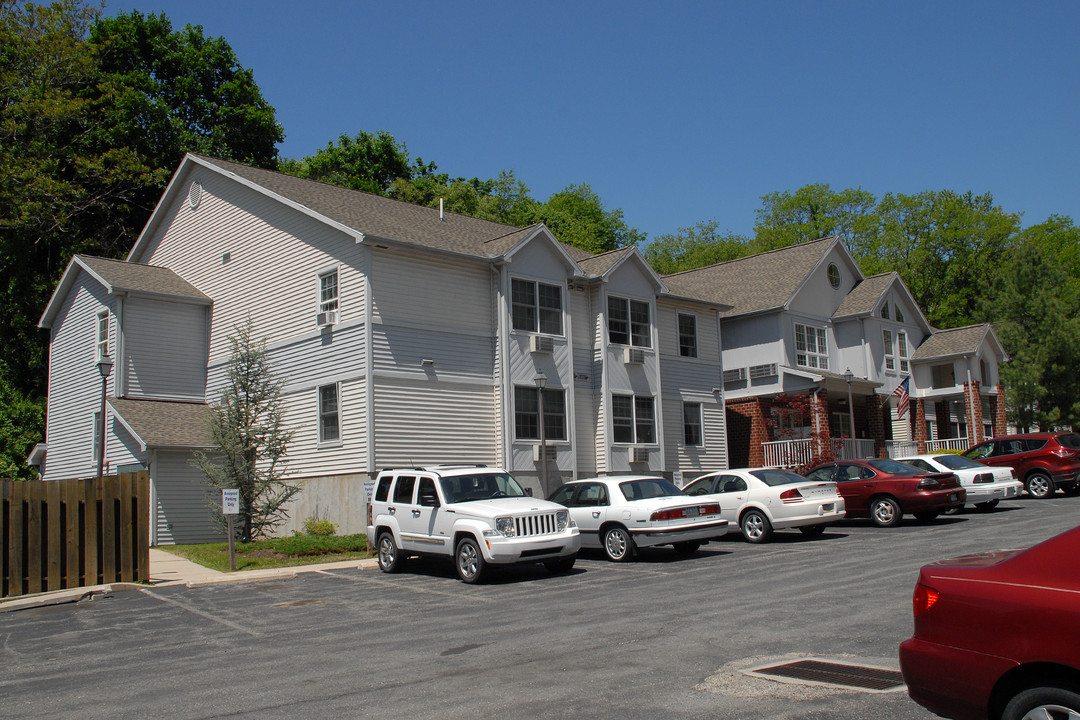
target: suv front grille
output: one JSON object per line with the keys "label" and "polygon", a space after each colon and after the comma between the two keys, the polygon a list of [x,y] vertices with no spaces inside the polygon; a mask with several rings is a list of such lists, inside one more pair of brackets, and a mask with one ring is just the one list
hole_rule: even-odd
{"label": "suv front grille", "polygon": [[544,514],[514,518],[516,534],[519,537],[524,537],[541,535],[554,534],[558,532],[556,517],[555,513]]}

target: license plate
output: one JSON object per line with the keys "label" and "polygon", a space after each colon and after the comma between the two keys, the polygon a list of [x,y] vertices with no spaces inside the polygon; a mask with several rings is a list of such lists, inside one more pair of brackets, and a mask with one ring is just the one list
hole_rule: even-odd
{"label": "license plate", "polygon": [[825,504],[822,506],[823,512],[833,512],[835,509],[835,504],[833,503],[828,503],[830,504]]}
{"label": "license plate", "polygon": [[949,501],[954,502],[958,500],[958,494],[956,493],[951,493],[949,496]]}
{"label": "license plate", "polygon": [[684,517],[698,517],[701,513],[700,508],[696,507],[686,508],[684,511]]}

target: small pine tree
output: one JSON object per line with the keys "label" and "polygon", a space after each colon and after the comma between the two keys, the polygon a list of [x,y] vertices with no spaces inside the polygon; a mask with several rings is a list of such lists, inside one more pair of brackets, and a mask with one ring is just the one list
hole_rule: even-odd
{"label": "small pine tree", "polygon": [[192,464],[204,473],[215,492],[210,498],[211,507],[216,510],[216,519],[224,526],[225,520],[220,511],[221,489],[239,489],[240,503],[238,536],[242,542],[269,535],[288,515],[285,506],[301,489],[284,479],[286,449],[293,433],[284,428],[281,404],[281,382],[271,373],[264,342],[255,342],[252,337],[252,324],[250,317],[245,324],[235,328],[235,335],[230,336],[231,355],[228,373],[229,382],[220,399],[211,409],[210,430],[215,446],[210,453],[196,452]]}

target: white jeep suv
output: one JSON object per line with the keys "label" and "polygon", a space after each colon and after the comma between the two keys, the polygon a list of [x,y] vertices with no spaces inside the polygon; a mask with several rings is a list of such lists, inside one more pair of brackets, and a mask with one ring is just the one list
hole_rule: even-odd
{"label": "white jeep suv", "polygon": [[489,565],[541,562],[552,572],[567,572],[573,567],[580,545],[579,532],[565,507],[529,496],[506,470],[479,465],[439,465],[420,468],[385,469],[378,474],[368,509],[367,542],[376,550],[380,569],[389,573],[399,571],[409,556],[424,555],[453,557],[458,576],[466,583],[476,583],[483,579]]}

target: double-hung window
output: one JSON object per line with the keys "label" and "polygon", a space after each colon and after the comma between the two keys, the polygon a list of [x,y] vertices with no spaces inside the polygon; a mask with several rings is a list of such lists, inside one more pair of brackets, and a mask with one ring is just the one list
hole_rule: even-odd
{"label": "double-hung window", "polygon": [[[540,428],[540,388],[526,386],[515,386],[515,437],[519,440],[537,440],[541,439]],[[567,440],[566,415],[564,390],[556,388],[543,388],[544,440]]]}
{"label": "double-hung window", "polygon": [[562,288],[556,285],[514,278],[511,283],[511,310],[513,329],[555,335],[562,335]]}
{"label": "double-hung window", "polygon": [[108,311],[102,311],[97,315],[96,336],[96,359],[99,360],[109,355],[109,315]]}
{"label": "double-hung window", "polygon": [[609,342],[615,344],[622,344],[640,347],[651,347],[651,337],[650,306],[648,302],[632,300],[626,298],[608,297],[608,320]]}
{"label": "double-hung window", "polygon": [[319,286],[319,312],[323,313],[337,310],[339,305],[339,280],[338,269],[334,269],[318,274]]}
{"label": "double-hung window", "polygon": [[654,398],[648,396],[612,395],[612,410],[613,440],[617,443],[655,443],[655,427]]}
{"label": "double-hung window", "polygon": [[678,326],[679,348],[680,356],[685,357],[698,357],[696,318],[694,315],[678,313]]}
{"label": "double-hung window", "polygon": [[883,329],[883,340],[885,371],[891,373],[895,372],[896,368],[896,362],[892,331],[888,329]]}
{"label": "double-hung window", "polygon": [[[898,352],[899,366],[900,372],[905,374],[909,372],[908,348],[907,341],[906,332],[898,330],[897,334]],[[899,309],[896,310],[899,314]]]}
{"label": "double-hung window", "polygon": [[336,383],[319,387],[318,391],[319,433],[319,443],[336,443],[340,441],[340,420],[339,387]]}
{"label": "double-hung window", "polygon": [[703,445],[701,403],[683,403],[684,446],[699,446]]}
{"label": "double-hung window", "polygon": [[828,349],[825,329],[796,323],[795,327],[796,365],[806,367],[829,369]]}

